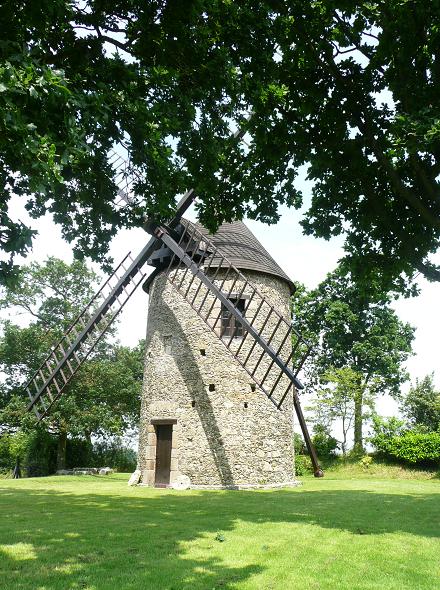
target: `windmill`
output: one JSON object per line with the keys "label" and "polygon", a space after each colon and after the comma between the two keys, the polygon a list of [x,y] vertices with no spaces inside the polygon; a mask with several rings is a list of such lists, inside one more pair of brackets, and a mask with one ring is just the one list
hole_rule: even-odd
{"label": "windmill", "polygon": [[[230,257],[228,240],[219,243],[218,234],[211,237],[203,227],[185,220],[183,216],[196,198],[195,189],[190,189],[179,201],[173,218],[167,223],[145,222],[145,230],[153,236],[135,258],[129,252],[111,274],[44,360],[25,387],[30,400],[28,407],[42,421],[140,284],[150,293],[150,300],[162,300],[171,289],[182,320],[171,328],[183,335],[179,343],[185,348],[186,337],[184,323],[186,317],[193,318],[192,330],[207,337],[205,348],[199,348],[197,353],[208,361],[213,350],[223,350],[216,360],[228,381],[236,371],[234,386],[242,386],[244,375],[252,402],[243,400],[244,391],[240,393],[240,412],[229,399],[224,404],[230,408],[222,418],[226,430],[235,419],[237,430],[250,431],[255,438],[255,425],[265,432],[265,419],[270,422],[271,446],[266,453],[262,450],[262,462],[276,461],[278,438],[283,440],[285,459],[291,462],[291,418],[295,410],[312,462],[316,478],[323,475],[302,413],[298,392],[303,386],[297,377],[311,349],[292,325],[288,309],[288,293],[283,303],[270,297],[271,289],[259,280],[250,280],[250,272],[243,273]],[[145,483],[152,485],[167,485],[185,477],[176,466],[175,448],[178,418],[169,415],[166,393],[171,391],[174,378],[162,362],[159,372],[168,379],[160,391],[158,406],[163,408],[167,417],[151,417],[148,410],[151,400],[144,394],[142,416],[148,416],[141,425],[139,461],[139,473]],[[236,488],[232,464],[240,454],[240,438],[230,437],[236,443],[228,446],[216,422],[213,399],[222,400],[222,393],[200,373],[196,363],[181,370],[187,373],[196,372],[200,387],[193,388],[185,402],[198,416],[210,446],[203,454],[211,453],[222,485]],[[146,359],[146,382],[157,378],[157,372],[151,372],[150,367],[158,364],[151,346]],[[160,336],[162,352],[172,354],[171,345],[162,329]],[[259,458],[259,443],[255,442],[248,457]],[[198,441],[187,435],[187,444],[197,453]],[[203,460],[192,467],[195,473],[204,469]],[[150,303],[149,326],[156,312]],[[148,277],[145,268],[148,264],[156,268]],[[278,428],[276,415],[282,416],[283,428]],[[284,285],[293,285],[287,276],[281,276]],[[128,200],[123,190],[119,192],[123,200]],[[257,249],[257,260],[263,252]]]}

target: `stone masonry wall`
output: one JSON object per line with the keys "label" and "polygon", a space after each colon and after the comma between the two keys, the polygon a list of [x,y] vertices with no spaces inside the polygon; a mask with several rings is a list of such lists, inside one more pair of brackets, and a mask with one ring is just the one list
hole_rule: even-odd
{"label": "stone masonry wall", "polygon": [[[155,420],[177,420],[173,427],[171,471],[171,485],[180,474],[188,476],[193,486],[242,486],[287,484],[294,481],[292,439],[293,421],[291,393],[278,411],[221,342],[183,298],[166,280],[165,274],[160,274],[150,288],[145,367],[140,425],[139,464],[143,483],[154,485],[156,447]],[[289,290],[284,281],[271,276],[249,271],[246,276],[285,318],[289,318]],[[214,306],[212,312],[212,325],[215,333],[219,331],[219,324],[214,326],[219,310]],[[257,370],[264,372],[270,367],[265,357]],[[268,318],[267,327],[276,327],[276,318]],[[250,350],[253,341],[249,338],[245,342],[244,350]],[[255,310],[250,304],[245,317],[251,317]],[[276,335],[273,341],[274,348],[280,347],[281,343]],[[232,286],[226,281],[223,287],[226,292]],[[267,383],[274,379],[271,370]],[[182,274],[183,286],[186,277]]]}

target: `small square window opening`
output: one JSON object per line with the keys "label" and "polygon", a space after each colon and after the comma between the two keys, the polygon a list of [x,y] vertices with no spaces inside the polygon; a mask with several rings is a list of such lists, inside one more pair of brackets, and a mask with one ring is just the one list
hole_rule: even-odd
{"label": "small square window opening", "polygon": [[[221,313],[221,337],[242,337],[244,332],[243,326],[228,309],[224,304],[222,304]],[[240,313],[244,316],[245,312],[245,306],[246,300],[243,298],[238,299],[236,298],[230,298],[230,301]]]}
{"label": "small square window opening", "polygon": [[163,339],[163,343],[164,349],[165,354],[172,354],[172,335],[165,335]]}

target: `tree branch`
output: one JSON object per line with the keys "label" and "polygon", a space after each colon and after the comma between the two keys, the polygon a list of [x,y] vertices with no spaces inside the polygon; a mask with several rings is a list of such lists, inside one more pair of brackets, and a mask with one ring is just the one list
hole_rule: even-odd
{"label": "tree branch", "polygon": [[101,41],[106,42],[112,44],[117,47],[126,52],[128,52],[128,49],[132,43],[128,41],[125,44],[117,40],[102,33],[99,27],[95,25],[94,28],[96,32],[98,37]]}
{"label": "tree branch", "polygon": [[440,281],[440,268],[428,262],[417,262],[413,264],[417,270],[427,278],[427,280],[435,282]]}
{"label": "tree branch", "polygon": [[411,154],[409,157],[410,164],[414,170],[422,185],[425,190],[431,197],[435,201],[440,204],[440,198],[439,189],[438,185],[429,178],[426,173],[421,164],[420,158],[415,154]]}

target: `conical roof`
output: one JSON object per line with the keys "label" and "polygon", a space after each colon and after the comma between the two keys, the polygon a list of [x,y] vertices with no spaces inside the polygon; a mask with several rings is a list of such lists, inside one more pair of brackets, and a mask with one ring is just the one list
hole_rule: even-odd
{"label": "conical roof", "polygon": [[[240,221],[229,223],[225,223],[221,225],[215,234],[211,235],[205,227],[197,223],[197,229],[207,237],[235,267],[241,270],[250,270],[265,273],[279,278],[287,282],[292,293],[296,290],[295,285],[288,276],[275,261],[245,224]],[[211,265],[215,267],[215,259]]]}

